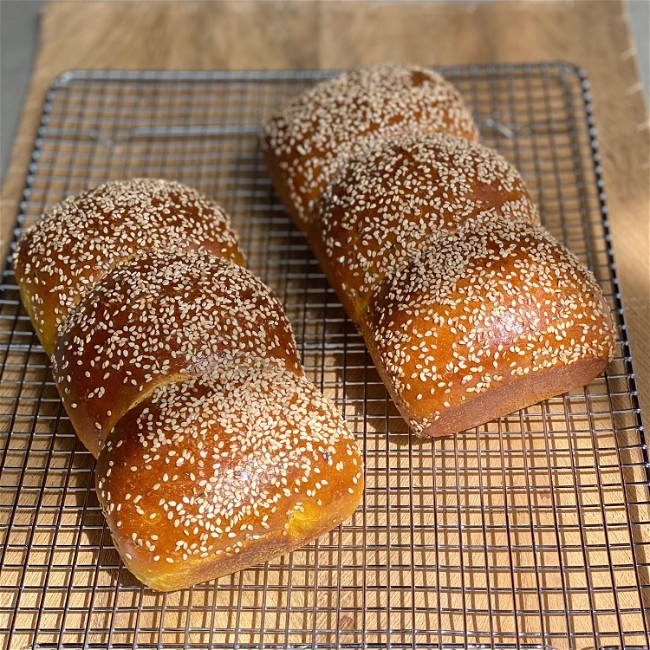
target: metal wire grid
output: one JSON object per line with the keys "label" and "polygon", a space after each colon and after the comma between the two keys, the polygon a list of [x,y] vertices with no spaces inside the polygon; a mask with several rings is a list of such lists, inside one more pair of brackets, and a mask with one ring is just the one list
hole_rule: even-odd
{"label": "metal wire grid", "polygon": [[411,436],[388,397],[356,331],[346,317],[304,241],[278,203],[259,157],[259,125],[282,101],[328,73],[176,73],[74,72],[60,77],[48,94],[28,176],[15,235],[38,218],[45,206],[107,179],[151,175],[184,181],[217,198],[229,210],[252,269],[282,297],[300,345],[307,373],[340,407],[363,445],[367,480],[364,502],[351,520],[309,546],[268,564],[175,594],[161,595],[142,587],[119,563],[93,489],[93,459],[77,440],[59,402],[46,358],[21,307],[9,259],[3,276],[0,316],[0,501],[0,636],[9,648],[572,648],[648,648],[650,502],[647,455],[611,250],[588,83],[583,73],[563,64],[444,69],[473,108],[485,143],[498,149],[519,168],[539,202],[545,225],[594,270],[619,321],[617,356],[605,375],[588,386],[451,438],[423,442]]}

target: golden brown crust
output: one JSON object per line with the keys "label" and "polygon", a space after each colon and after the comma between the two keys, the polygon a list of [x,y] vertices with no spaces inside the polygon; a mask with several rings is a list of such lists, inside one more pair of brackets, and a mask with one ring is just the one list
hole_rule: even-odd
{"label": "golden brown crust", "polygon": [[[478,218],[457,231],[435,241],[407,266],[386,281],[362,318],[361,329],[403,415],[417,433],[435,432],[438,420],[475,426],[511,410],[533,403],[538,395],[550,396],[594,379],[593,370],[600,371],[612,357],[616,337],[610,313],[592,274],[541,227],[519,222]],[[516,383],[521,383],[480,401],[481,407],[470,411],[464,406],[487,394]],[[525,388],[527,376],[540,377],[540,388]],[[570,368],[575,364],[585,372],[547,372],[560,368]],[[457,408],[466,413],[455,418],[451,415]]]}
{"label": "golden brown crust", "polygon": [[560,365],[532,374],[520,376],[473,399],[454,409],[444,411],[439,419],[424,426],[419,435],[425,437],[438,437],[473,428],[484,421],[487,413],[490,420],[505,416],[525,406],[534,404],[584,385],[603,371],[609,362],[607,355],[577,360],[569,365]]}
{"label": "golden brown crust", "polygon": [[95,283],[103,278],[117,265],[141,251],[174,248],[181,250],[205,250],[243,265],[244,260],[226,214],[220,207],[193,189],[175,182],[158,179],[135,179],[107,183],[68,199],[50,208],[39,222],[25,232],[18,243],[14,260],[14,266],[23,301],[46,353],[53,354],[58,329],[70,310]]}
{"label": "golden brown crust", "polygon": [[[271,178],[290,215],[305,234],[344,307],[362,333],[381,376],[401,413],[418,434],[432,436],[449,434],[478,424],[592,380],[614,355],[615,331],[609,309],[592,275],[538,224],[538,211],[518,173],[495,152],[472,142],[477,133],[458,93],[427,74],[425,93],[409,95],[408,68],[389,68],[354,72],[304,93],[266,126],[265,153]],[[418,101],[434,87],[442,93],[436,119],[419,110]],[[455,111],[456,118],[446,122],[445,110]]]}
{"label": "golden brown crust", "polygon": [[413,131],[428,132],[449,132],[468,139],[477,138],[477,130],[470,113],[455,88],[432,70],[414,66],[384,65],[365,70],[353,71],[323,82],[289,102],[282,113],[271,119],[265,126],[264,146],[266,159],[277,190],[288,210],[299,226],[305,228],[313,223],[312,206],[336,172],[360,146],[368,146],[385,139]]}
{"label": "golden brown crust", "polygon": [[353,319],[358,321],[370,299],[385,277],[393,274],[433,240],[460,227],[469,220],[480,215],[495,219],[512,219],[538,223],[538,210],[518,172],[494,150],[451,134],[410,134],[387,141],[380,146],[353,158],[326,189],[315,206],[323,254],[329,261],[335,284],[340,286],[351,306]]}
{"label": "golden brown crust", "polygon": [[265,285],[243,267],[201,251],[178,252],[164,250],[141,254],[118,266],[85,296],[65,321],[53,356],[53,373],[65,407],[77,433],[88,449],[96,456],[108,432],[125,413],[159,384],[200,373],[221,359],[235,355],[267,356],[281,359],[292,372],[302,374],[292,330],[279,302]]}
{"label": "golden brown crust", "polygon": [[191,381],[160,387],[116,425],[100,454],[97,467],[97,493],[117,547],[129,569],[141,580],[157,590],[172,591],[235,571],[296,548],[337,525],[353,513],[361,497],[363,486],[362,464],[357,445],[336,412],[311,383],[289,371],[277,360],[256,358],[214,366],[209,372]]}
{"label": "golden brown crust", "polygon": [[128,567],[148,586],[165,591],[179,589],[259,563],[319,536],[353,513],[363,490],[362,462],[356,442],[331,404],[304,377],[291,327],[277,298],[247,270],[225,212],[192,190],[171,182],[141,180],[104,185],[58,205],[21,239],[16,256],[16,272],[23,300],[47,352],[53,353],[53,373],[64,404],[82,441],[97,458],[97,491],[117,548]]}

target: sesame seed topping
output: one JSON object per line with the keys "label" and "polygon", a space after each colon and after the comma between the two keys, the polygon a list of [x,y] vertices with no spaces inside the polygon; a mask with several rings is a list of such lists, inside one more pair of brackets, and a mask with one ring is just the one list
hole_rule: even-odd
{"label": "sesame seed topping", "polygon": [[[417,432],[433,421],[442,410],[456,407],[467,400],[510,381],[511,377],[543,372],[549,368],[587,358],[612,358],[615,336],[611,316],[593,275],[543,228],[523,221],[495,220],[488,216],[470,221],[456,232],[440,238],[384,283],[364,316],[362,327],[376,349],[383,372],[389,379],[401,403],[407,406],[411,424]],[[449,386],[449,391],[425,390],[440,383]]]}
{"label": "sesame seed topping", "polygon": [[317,217],[321,225],[322,244],[335,278],[343,286],[350,301],[360,311],[352,316],[357,319],[384,278],[393,274],[435,239],[456,229],[477,216],[523,220],[538,223],[538,211],[517,171],[494,150],[453,135],[419,133],[406,135],[358,152],[325,190],[317,206]]}
{"label": "sesame seed topping", "polygon": [[[279,302],[266,286],[246,269],[226,260],[201,251],[176,252],[164,250],[144,253],[122,264],[93,288],[68,317],[61,331],[53,358],[53,370],[60,393],[80,404],[70,418],[84,441],[91,439],[102,441],[115,423],[131,405],[139,400],[139,393],[146,393],[170,376],[188,376],[201,372],[224,356],[242,353],[264,355],[286,360],[287,367],[298,370],[300,366],[292,330]],[[93,420],[97,431],[87,431],[87,422]],[[186,460],[181,457],[175,463],[180,468]]]}
{"label": "sesame seed topping", "polygon": [[141,178],[125,181],[114,181],[67,199],[49,209],[38,222],[23,234],[18,243],[14,260],[17,279],[30,298],[32,320],[47,353],[52,354],[58,329],[73,306],[102,278],[118,264],[142,251],[169,248],[179,250],[202,249],[242,264],[243,259],[227,216],[220,207],[193,189],[177,183],[158,179]]}
{"label": "sesame seed topping", "polygon": [[432,70],[416,66],[384,65],[369,69],[353,71],[320,83],[288,103],[283,112],[268,122],[265,128],[265,143],[272,165],[277,167],[298,220],[306,223],[311,221],[313,204],[336,172],[354,152],[356,148],[411,131],[448,132],[471,139],[476,137],[477,131],[470,113],[455,88]]}
{"label": "sesame seed topping", "polygon": [[[316,528],[331,517],[327,505],[340,500],[340,483],[354,486],[345,507],[351,512],[360,497],[363,482],[361,457],[356,442],[330,402],[308,380],[287,369],[280,360],[243,355],[224,357],[195,377],[159,386],[115,425],[98,460],[98,495],[105,512],[116,502],[122,505],[121,517],[135,533],[135,563],[155,550],[167,562],[192,562],[197,558],[232,556],[283,530],[290,541],[295,535],[294,520],[301,531],[301,518]],[[139,503],[123,498],[138,486]],[[177,475],[169,471],[180,457],[185,459]],[[151,465],[151,472],[141,471],[145,464]],[[110,477],[105,473],[112,461]],[[155,538],[150,532],[155,525]]]}

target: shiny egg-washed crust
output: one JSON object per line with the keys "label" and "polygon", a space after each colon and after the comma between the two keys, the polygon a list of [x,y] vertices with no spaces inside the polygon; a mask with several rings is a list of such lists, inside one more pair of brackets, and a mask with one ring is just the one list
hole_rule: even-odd
{"label": "shiny egg-washed crust", "polygon": [[607,304],[591,273],[538,224],[538,210],[518,173],[497,153],[474,143],[476,129],[456,90],[433,73],[414,68],[388,66],[351,73],[317,86],[291,102],[266,125],[265,153],[271,179],[288,212],[307,237],[323,270],[352,320],[362,333],[384,383],[407,422],[421,436],[437,436],[459,432],[593,380],[615,353],[615,329]]}
{"label": "shiny egg-washed crust", "polygon": [[140,179],[104,185],[58,205],[21,239],[14,262],[23,300],[47,352],[52,354],[54,380],[80,439],[97,458],[96,488],[117,549],[128,568],[150,588],[166,591],[179,589],[254,565],[293,549],[331,529],[354,512],[363,491],[362,461],[356,442],[329,401],[304,377],[291,327],[280,304],[267,287],[242,266],[243,258],[224,211],[189,188],[164,181]]}
{"label": "shiny egg-washed crust", "polygon": [[200,373],[224,357],[244,354],[279,358],[293,373],[302,374],[292,330],[279,302],[265,285],[246,269],[226,259],[215,257],[204,251],[185,251],[161,250],[138,255],[117,267],[88,293],[70,314],[62,327],[53,356],[53,373],[66,410],[77,433],[87,448],[96,456],[108,432],[121,417],[159,384]]}
{"label": "shiny egg-washed crust", "polygon": [[448,132],[464,138],[477,139],[477,130],[470,112],[455,88],[434,71],[417,66],[383,65],[374,68],[349,72],[318,84],[289,102],[281,113],[271,119],[265,126],[263,146],[268,167],[276,189],[288,211],[299,227],[307,229],[314,224],[313,205],[338,170],[360,146],[369,146],[384,139],[412,132]]}
{"label": "shiny egg-washed crust", "polygon": [[428,436],[446,435],[479,424],[587,382],[601,372],[612,358],[616,335],[610,311],[592,274],[542,227],[515,221],[477,218],[454,233],[432,242],[428,248],[382,285],[359,324],[377,366],[401,412],[415,432]]}
{"label": "shiny egg-washed crust", "polygon": [[70,310],[91,288],[117,265],[144,250],[175,248],[179,250],[204,250],[243,265],[244,260],[226,214],[219,206],[191,188],[175,182],[158,179],[139,179],[110,182],[65,200],[49,209],[40,220],[23,234],[18,243],[14,259],[14,266],[23,302],[48,357],[53,353],[58,330]]}
{"label": "shiny egg-washed crust", "polygon": [[326,189],[316,205],[320,237],[313,237],[319,259],[328,259],[333,285],[340,288],[341,299],[353,319],[357,322],[385,277],[391,276],[434,239],[454,231],[471,219],[480,215],[539,223],[539,213],[519,173],[493,149],[449,134],[425,134],[406,135],[387,141],[369,151],[354,156]]}
{"label": "shiny egg-washed crust", "polygon": [[118,422],[99,455],[96,477],[97,493],[117,547],[129,570],[143,582],[160,591],[177,590],[254,565],[295,549],[334,527],[353,514],[363,491],[362,461],[356,443],[336,412],[311,383],[289,371],[278,360],[242,357],[239,363],[216,366],[199,378],[160,387]]}

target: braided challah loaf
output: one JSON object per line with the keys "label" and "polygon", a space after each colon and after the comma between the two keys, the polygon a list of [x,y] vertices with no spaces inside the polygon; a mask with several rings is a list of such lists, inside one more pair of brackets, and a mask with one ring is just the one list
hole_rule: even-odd
{"label": "braided challah loaf", "polygon": [[96,476],[97,495],[123,562],[142,582],[158,590],[171,591],[242,569],[294,549],[332,528],[351,515],[360,501],[363,486],[362,463],[356,442],[331,404],[304,377],[291,328],[279,302],[264,284],[243,267],[243,257],[225,214],[218,206],[185,186],[160,180],[140,179],[106,184],[55,206],[18,241],[14,262],[21,295],[43,345],[52,358],[53,374],[64,405],[83,444],[97,457]]}
{"label": "braided challah loaf", "polygon": [[415,432],[427,437],[462,431],[592,380],[612,359],[616,336],[610,312],[593,275],[538,224],[538,211],[517,171],[494,151],[475,142],[477,130],[457,91],[435,73],[418,67],[382,66],[373,69],[348,73],[322,83],[290,102],[283,112],[266,123],[263,146],[271,178],[290,215],[305,234],[341,302],[364,337],[377,368],[400,411]]}

